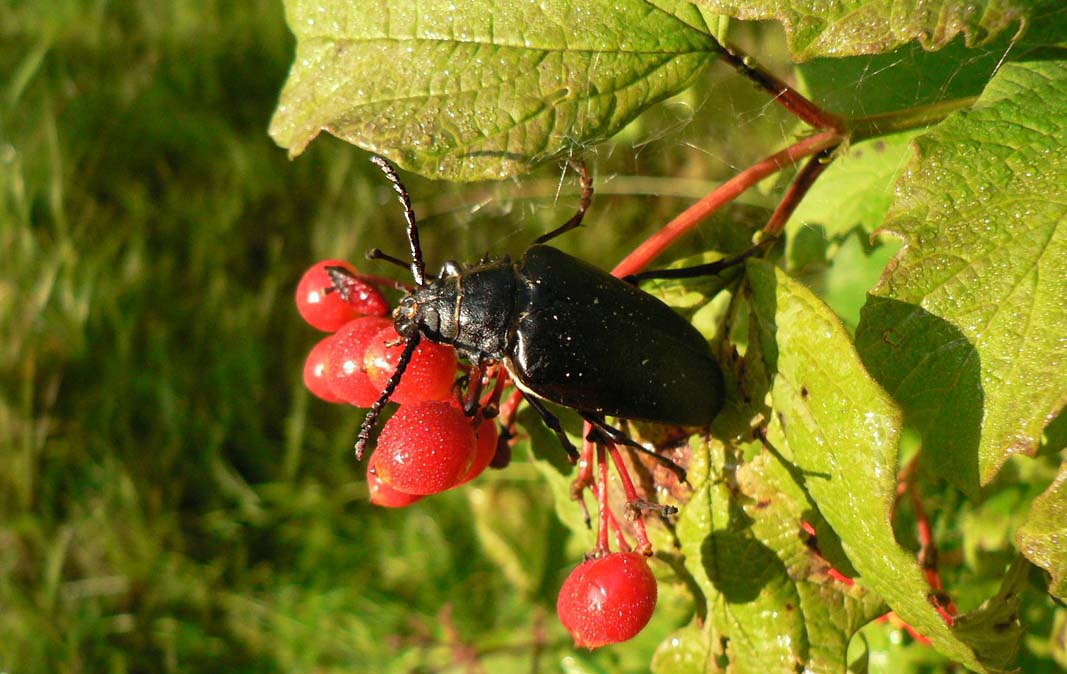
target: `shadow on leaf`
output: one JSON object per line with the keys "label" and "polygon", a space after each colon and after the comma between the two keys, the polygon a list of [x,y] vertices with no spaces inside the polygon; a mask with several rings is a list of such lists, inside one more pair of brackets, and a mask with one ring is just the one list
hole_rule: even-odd
{"label": "shadow on leaf", "polygon": [[920,431],[923,442],[922,464],[925,468],[959,488],[972,498],[977,498],[980,486],[978,451],[984,401],[978,351],[957,327],[918,306],[888,298],[869,295],[856,332],[856,347],[865,366],[882,387],[900,404],[908,421]]}

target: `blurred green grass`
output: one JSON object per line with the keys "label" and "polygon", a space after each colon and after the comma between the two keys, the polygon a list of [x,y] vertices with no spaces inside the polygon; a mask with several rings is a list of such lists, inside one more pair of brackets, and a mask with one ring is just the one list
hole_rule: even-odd
{"label": "blurred green grass", "polygon": [[[565,664],[576,671],[643,671],[657,635],[634,648],[573,656],[553,611],[555,589],[577,557],[564,551],[568,535],[552,516],[551,496],[522,464],[484,480],[475,498],[522,504],[526,552],[542,561],[522,592],[497,566],[476,533],[469,493],[448,493],[401,512],[372,509],[349,447],[362,414],[316,402],[299,383],[303,358],[317,336],[296,317],[290,296],[301,271],[324,256],[354,257],[371,246],[402,250],[399,210],[362,152],[324,137],[295,163],[270,142],[265,129],[292,54],[279,0],[168,2],[55,1],[7,3],[0,11],[0,671],[21,674],[52,672],[356,672],[479,671],[463,654],[473,646],[485,671],[553,671]],[[606,180],[595,208],[590,228],[563,244],[606,267],[688,201],[643,196],[661,186],[650,179],[612,187],[615,174],[685,178],[696,192],[764,153],[764,143],[726,143],[738,122],[714,125],[714,115],[750,124],[748,139],[782,140],[787,122],[745,83],[731,81],[730,106],[709,105],[708,87],[731,76],[721,71],[680,101],[660,108],[593,159]],[[464,188],[411,179],[433,266],[447,256],[463,259],[487,250],[515,252],[577,204],[572,185],[554,202],[559,169],[551,166],[527,182]],[[766,215],[758,196],[724,215],[741,229],[713,227],[686,242],[690,251],[744,238],[744,226]],[[520,187],[536,198],[507,198]]]}

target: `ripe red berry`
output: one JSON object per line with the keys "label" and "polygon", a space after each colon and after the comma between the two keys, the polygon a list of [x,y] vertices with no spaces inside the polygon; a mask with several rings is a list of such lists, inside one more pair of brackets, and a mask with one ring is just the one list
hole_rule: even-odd
{"label": "ripe red berry", "polygon": [[388,304],[377,289],[353,276],[345,277],[345,294],[334,288],[334,283],[327,271],[326,267],[341,267],[354,274],[358,273],[351,263],[330,259],[318,262],[306,271],[298,284],[296,292],[296,303],[299,312],[306,322],[318,329],[329,332],[335,331],[354,318],[365,315],[382,316],[388,314]]}
{"label": "ripe red berry", "polygon": [[577,646],[591,649],[628,640],[640,632],[651,618],[658,598],[656,581],[644,556],[635,552],[619,552],[588,560],[576,567],[563,584],[557,602],[557,612],[561,621],[573,637]]}
{"label": "ripe red berry", "polygon": [[313,394],[323,400],[333,403],[339,403],[344,401],[334,394],[330,387],[326,374],[326,360],[331,349],[334,336],[330,335],[321,340],[313,346],[306,359],[303,371],[303,380],[306,388]]}
{"label": "ripe red berry", "polygon": [[477,440],[475,456],[470,468],[459,484],[464,484],[472,480],[485,471],[496,454],[498,438],[498,431],[495,421],[491,419],[484,419],[476,431]]}
{"label": "ripe red berry", "polygon": [[474,456],[476,443],[475,434],[469,419],[453,403],[441,401],[425,401],[401,406],[383,427],[378,439],[374,455],[377,476],[395,489],[409,494],[426,495],[442,492],[456,485],[469,469]]}
{"label": "ripe red berry", "polygon": [[362,317],[351,321],[345,325],[333,336],[325,365],[325,376],[329,387],[333,394],[345,402],[361,407],[370,407],[378,398],[382,389],[371,382],[363,366],[365,351],[371,339],[384,328],[391,324],[388,318]]}
{"label": "ripe red berry", "polygon": [[[428,400],[447,400],[451,398],[451,391],[457,369],[457,361],[453,347],[423,339],[415,351],[391,399],[401,405]],[[401,338],[392,326],[384,329],[372,339],[365,352],[364,365],[371,382],[381,389],[385,386],[395,369],[404,347]]]}
{"label": "ripe red berry", "polygon": [[381,479],[377,473],[377,463],[373,454],[368,462],[367,479],[370,499],[371,503],[381,506],[394,508],[405,507],[422,499],[423,496],[404,493],[395,489]]}

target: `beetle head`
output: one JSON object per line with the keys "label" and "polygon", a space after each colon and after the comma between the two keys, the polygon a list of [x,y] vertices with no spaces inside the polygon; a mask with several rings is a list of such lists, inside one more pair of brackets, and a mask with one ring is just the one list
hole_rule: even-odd
{"label": "beetle head", "polygon": [[393,314],[395,330],[406,339],[416,332],[420,332],[435,342],[449,344],[453,343],[457,335],[458,327],[455,323],[455,311],[458,300],[458,285],[453,279],[437,279],[415,289],[403,298]]}

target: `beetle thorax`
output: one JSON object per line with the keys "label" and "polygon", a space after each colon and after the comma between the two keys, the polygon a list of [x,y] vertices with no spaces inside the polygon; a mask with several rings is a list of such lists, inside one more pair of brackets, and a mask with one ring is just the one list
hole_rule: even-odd
{"label": "beetle thorax", "polygon": [[508,352],[509,330],[518,292],[514,269],[510,262],[501,260],[468,270],[458,275],[435,279],[413,291],[403,299],[394,314],[396,332],[406,336],[417,330],[433,341],[453,345],[470,357],[500,359]]}

